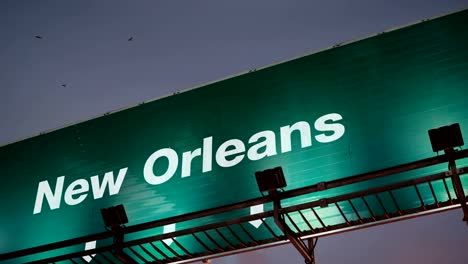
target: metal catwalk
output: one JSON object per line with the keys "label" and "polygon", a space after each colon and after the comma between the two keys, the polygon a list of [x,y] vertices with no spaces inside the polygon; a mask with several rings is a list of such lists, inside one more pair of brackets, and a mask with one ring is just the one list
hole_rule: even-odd
{"label": "metal catwalk", "polygon": [[[323,182],[294,190],[269,192],[269,194],[258,198],[220,207],[141,224],[127,226],[115,230],[4,254],[0,256],[0,260],[20,260],[26,256],[36,259],[30,263],[186,263],[291,242],[304,257],[307,263],[313,263],[313,238],[386,223],[423,215],[462,207],[464,214],[464,221],[468,220],[467,197],[463,191],[463,181],[466,189],[468,167],[457,168],[454,161],[468,158],[468,150],[446,152],[442,155],[375,171],[328,182]],[[403,180],[399,180],[398,174],[416,170],[447,164],[448,170]],[[184,227],[177,231],[165,234],[152,235],[155,228],[174,223]],[[265,205],[266,211],[251,215],[243,213],[246,208],[261,204]],[[340,188],[356,184],[362,186],[362,190],[349,193],[340,193]],[[98,248],[88,250],[75,250],[90,241],[97,241]],[[401,205],[398,198],[403,196],[415,197],[413,205]],[[287,199],[303,197],[301,204],[291,204]],[[340,218],[328,217],[330,211],[339,212]],[[381,185],[378,180],[392,178],[389,184]],[[337,195],[326,196],[319,193],[331,190]],[[258,229],[251,229],[251,221],[257,221]],[[223,217],[226,213],[239,216],[229,219]],[[302,240],[309,240],[309,246]],[[265,236],[265,229],[269,235]]]}

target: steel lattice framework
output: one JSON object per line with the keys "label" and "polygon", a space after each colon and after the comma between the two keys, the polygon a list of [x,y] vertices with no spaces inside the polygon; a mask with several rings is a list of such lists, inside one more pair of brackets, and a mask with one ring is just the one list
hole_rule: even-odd
{"label": "steel lattice framework", "polygon": [[[466,199],[460,177],[467,177],[468,167],[457,168],[454,161],[468,157],[468,150],[449,151],[442,155],[371,172],[282,192],[271,192],[266,196],[242,202],[165,219],[120,228],[101,233],[4,254],[0,256],[0,260],[5,260],[38,255],[37,260],[29,263],[184,263],[290,242],[298,249],[308,263],[313,263],[313,238],[391,222],[462,207],[465,222],[468,218]],[[290,198],[318,193],[325,190],[338,189],[344,186],[368,182],[385,177],[391,177],[404,172],[446,163],[449,170],[402,181],[396,180],[391,184],[367,188],[355,192],[325,197],[298,204],[282,206]],[[262,213],[251,215],[240,215],[235,218],[187,228],[170,233],[159,235],[137,235],[171,223],[182,223],[238,211],[256,205],[273,203],[273,208]],[[403,208],[399,205],[397,193],[402,190],[414,194],[418,202],[416,206]],[[103,246],[93,249],[64,254],[60,254],[60,250],[83,244],[90,241],[96,241]],[[251,221],[261,221],[261,228],[268,230],[269,236],[257,237],[245,227]],[[330,224],[322,214],[323,209],[340,211],[341,219]],[[188,250],[183,241],[199,244],[201,250],[194,252]],[[444,188],[446,195],[442,197],[434,192],[435,185]],[[430,194],[429,198],[422,195],[423,191]],[[45,253],[49,254],[45,258],[40,255]],[[302,241],[306,239],[309,241],[308,245]]]}

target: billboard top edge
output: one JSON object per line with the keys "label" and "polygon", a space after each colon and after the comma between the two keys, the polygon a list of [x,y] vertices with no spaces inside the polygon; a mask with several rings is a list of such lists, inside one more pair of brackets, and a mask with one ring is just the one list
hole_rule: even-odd
{"label": "billboard top edge", "polygon": [[423,23],[453,15],[463,12],[468,11],[468,7],[465,8],[444,13],[424,19],[397,26],[381,32],[373,33],[367,35],[359,38],[353,39],[332,45],[322,49],[312,51],[304,54],[257,68],[247,70],[218,79],[195,85],[185,89],[178,90],[170,94],[160,96],[135,104],[123,107],[117,109],[93,116],[87,119],[65,124],[61,126],[43,131],[33,135],[20,138],[4,143],[0,143],[0,149],[7,146],[26,140],[40,136],[72,126],[105,116],[113,114],[145,104],[173,96],[178,94],[187,92],[213,84],[251,73],[255,71],[258,71],[273,67],[281,64],[297,60],[309,56],[348,45],[357,43],[358,42],[376,37],[384,33],[388,33],[404,29]]}

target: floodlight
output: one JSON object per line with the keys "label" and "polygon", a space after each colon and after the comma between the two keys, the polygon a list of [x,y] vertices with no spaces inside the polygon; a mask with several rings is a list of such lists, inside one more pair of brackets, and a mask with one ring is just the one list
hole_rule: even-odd
{"label": "floodlight", "polygon": [[101,213],[106,227],[116,227],[128,223],[128,219],[124,208],[122,204],[115,206],[101,209]]}
{"label": "floodlight", "polygon": [[260,192],[270,191],[286,187],[287,186],[283,172],[282,168],[281,167],[277,167],[275,168],[269,169],[262,171],[256,172],[255,175],[258,187],[259,187]]}
{"label": "floodlight", "polygon": [[457,123],[450,125],[437,128],[429,130],[428,132],[432,147],[433,151],[436,152],[447,149],[457,147],[463,146],[464,144],[463,138],[461,132],[459,124]]}

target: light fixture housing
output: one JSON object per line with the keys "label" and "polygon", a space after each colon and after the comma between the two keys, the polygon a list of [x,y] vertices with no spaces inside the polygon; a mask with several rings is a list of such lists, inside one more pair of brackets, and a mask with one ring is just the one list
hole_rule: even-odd
{"label": "light fixture housing", "polygon": [[258,187],[261,193],[262,192],[263,192],[275,190],[283,188],[287,186],[282,168],[280,167],[274,167],[276,168],[269,169],[262,171],[256,172],[255,175]]}
{"label": "light fixture housing", "polygon": [[128,218],[125,210],[123,205],[121,204],[116,206],[101,209],[101,213],[104,221],[105,226],[110,227],[112,228],[117,226],[121,226],[128,223]]}
{"label": "light fixture housing", "polygon": [[428,130],[428,132],[432,148],[435,153],[439,151],[456,147],[464,146],[464,143],[459,123],[454,124],[450,125]]}

